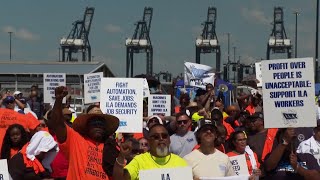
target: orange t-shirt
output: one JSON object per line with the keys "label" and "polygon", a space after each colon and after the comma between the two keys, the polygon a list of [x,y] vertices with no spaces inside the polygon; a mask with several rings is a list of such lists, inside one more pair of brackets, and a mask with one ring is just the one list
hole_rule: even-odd
{"label": "orange t-shirt", "polygon": [[228,140],[230,136],[234,131],[235,133],[235,131],[230,124],[224,121],[222,122],[227,131],[226,140]]}
{"label": "orange t-shirt", "polygon": [[4,138],[7,129],[10,125],[14,124],[18,124],[22,125],[25,129],[30,130],[32,130],[36,128],[40,123],[34,116],[29,113],[25,115],[23,114],[21,114],[13,110],[4,108],[0,108],[0,149],[1,149],[3,141],[3,136]]}
{"label": "orange t-shirt", "polygon": [[104,144],[100,142],[99,146],[89,139],[82,136],[71,128],[66,125],[67,131],[67,137],[66,141],[59,146],[61,150],[69,161],[69,165],[67,177],[67,180],[108,180],[108,176],[104,171],[102,167],[102,156]]}
{"label": "orange t-shirt", "polygon": [[10,158],[11,158],[19,152],[19,148],[11,148],[10,151]]}
{"label": "orange t-shirt", "polygon": [[[253,168],[248,154],[246,152],[245,154],[246,161],[248,168],[249,174],[252,175]],[[233,151],[230,152],[226,154],[230,157],[236,156],[239,155],[241,155]],[[258,168],[260,168],[260,163],[258,162],[258,158],[256,153],[254,151],[254,156],[256,161],[257,167]]]}
{"label": "orange t-shirt", "polygon": [[255,107],[254,106],[250,104],[251,105],[249,105],[245,108],[246,112],[247,110],[251,116],[252,115],[255,113]]}

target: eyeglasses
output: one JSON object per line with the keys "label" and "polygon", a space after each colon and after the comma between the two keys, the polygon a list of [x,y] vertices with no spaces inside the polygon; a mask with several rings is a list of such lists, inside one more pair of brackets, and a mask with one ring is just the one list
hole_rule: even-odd
{"label": "eyeglasses", "polygon": [[187,124],[189,120],[177,120],[177,124],[181,125],[182,124]]}
{"label": "eyeglasses", "polygon": [[141,146],[148,146],[148,143],[140,143]]}
{"label": "eyeglasses", "polygon": [[46,128],[48,126],[45,124],[39,124],[39,127]]}
{"label": "eyeglasses", "polygon": [[155,140],[166,139],[169,137],[169,134],[165,133],[160,133],[156,134],[150,135],[150,138]]}

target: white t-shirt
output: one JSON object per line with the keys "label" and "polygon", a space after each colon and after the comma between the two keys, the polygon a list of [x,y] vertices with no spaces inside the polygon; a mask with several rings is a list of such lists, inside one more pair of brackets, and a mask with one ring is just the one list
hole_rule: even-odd
{"label": "white t-shirt", "polygon": [[313,136],[308,139],[300,143],[299,147],[298,147],[296,152],[299,153],[305,153],[312,154],[315,158],[317,161],[320,167],[320,142],[316,141]]}
{"label": "white t-shirt", "polygon": [[228,156],[220,151],[216,149],[215,153],[208,155],[203,154],[203,153],[198,150],[194,150],[189,154],[184,157],[190,167],[192,167],[193,175],[193,176],[197,178],[204,177],[219,177],[232,176],[236,175],[232,167],[232,165]]}

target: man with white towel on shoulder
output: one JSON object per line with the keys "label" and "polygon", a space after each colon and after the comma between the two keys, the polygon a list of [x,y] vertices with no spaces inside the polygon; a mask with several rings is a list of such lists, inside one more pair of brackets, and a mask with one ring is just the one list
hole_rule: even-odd
{"label": "man with white towel on shoulder", "polygon": [[299,147],[297,149],[297,153],[305,153],[312,154],[317,161],[320,167],[320,119],[318,119],[317,122],[317,127],[314,128],[314,135],[308,139],[300,143]]}

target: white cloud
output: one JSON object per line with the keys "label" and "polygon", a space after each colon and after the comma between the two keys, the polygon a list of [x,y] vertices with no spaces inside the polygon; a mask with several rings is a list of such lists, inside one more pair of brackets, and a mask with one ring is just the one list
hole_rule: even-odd
{"label": "white cloud", "polygon": [[241,9],[241,15],[247,20],[251,22],[257,23],[260,24],[269,25],[272,21],[272,19],[267,17],[264,13],[264,12],[258,9],[249,9],[246,7],[245,7]]}
{"label": "white cloud", "polygon": [[110,33],[116,33],[123,32],[122,28],[119,26],[112,24],[108,24],[105,26],[105,30]]}
{"label": "white cloud", "polygon": [[6,26],[2,28],[2,31],[5,32],[13,32],[12,36],[17,37],[19,39],[31,41],[38,40],[40,39],[40,36],[31,32],[28,30],[24,28],[21,28],[19,29],[12,26]]}

